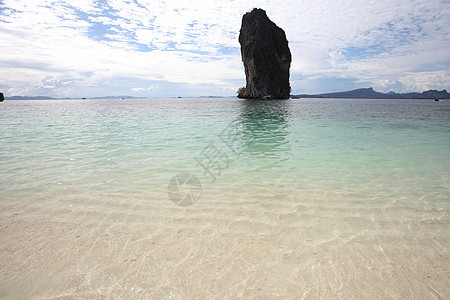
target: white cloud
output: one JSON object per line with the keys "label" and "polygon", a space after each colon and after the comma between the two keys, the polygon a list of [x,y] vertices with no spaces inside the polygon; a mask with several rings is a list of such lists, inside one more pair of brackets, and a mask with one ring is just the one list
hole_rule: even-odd
{"label": "white cloud", "polygon": [[[245,82],[237,39],[242,15],[254,7],[264,8],[272,20],[285,30],[293,56],[291,71],[293,78],[347,78],[359,82],[370,82],[375,87],[385,90],[394,87],[398,89],[448,88],[450,32],[449,25],[450,5],[445,1],[379,1],[244,1],[206,0],[166,1],[144,0],[124,1],[118,0],[91,1],[87,0],[67,1],[34,0],[28,1],[4,0],[0,6],[0,40],[5,41],[0,46],[0,85],[8,87],[8,94],[42,92],[54,95],[69,95],[76,92],[109,94],[106,83],[128,78],[127,91],[137,87],[133,80],[153,82],[201,85],[226,91]],[[66,85],[54,86],[48,82],[49,78]],[[297,81],[293,80],[293,89]]]}
{"label": "white cloud", "polygon": [[131,90],[134,92],[144,92],[153,90],[153,87],[149,87],[145,88],[141,87],[137,87],[139,88],[132,88]]}
{"label": "white cloud", "polygon": [[395,79],[389,80],[374,80],[374,86],[380,90],[388,91],[389,90],[396,89],[402,92],[407,92],[414,91],[421,92],[426,90],[435,89],[440,90],[444,89],[448,89],[448,84],[450,81],[450,71],[435,71],[433,72],[410,72],[403,75]]}

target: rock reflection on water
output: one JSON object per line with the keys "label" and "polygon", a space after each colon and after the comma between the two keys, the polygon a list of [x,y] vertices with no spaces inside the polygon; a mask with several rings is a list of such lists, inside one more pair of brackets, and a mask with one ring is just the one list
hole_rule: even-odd
{"label": "rock reflection on water", "polygon": [[240,113],[236,119],[242,124],[242,139],[250,142],[246,151],[250,156],[267,159],[283,159],[288,157],[290,152],[290,144],[288,139],[290,124],[290,100],[256,100],[248,99],[240,101]]}

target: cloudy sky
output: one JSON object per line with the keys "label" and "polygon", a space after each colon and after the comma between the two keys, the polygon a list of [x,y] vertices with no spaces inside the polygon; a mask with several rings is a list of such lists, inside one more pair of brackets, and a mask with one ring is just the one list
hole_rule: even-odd
{"label": "cloudy sky", "polygon": [[112,95],[123,95],[153,97],[216,95],[235,95],[235,91],[246,83],[238,40],[242,15],[254,7],[264,8],[272,21],[285,30],[293,57],[291,68],[291,83],[293,94],[331,92],[371,86],[377,91],[388,92],[422,91],[430,89],[450,89],[450,0],[345,0],[299,0],[293,1],[243,0],[0,0],[0,90],[7,95],[43,95],[57,97],[88,97]]}

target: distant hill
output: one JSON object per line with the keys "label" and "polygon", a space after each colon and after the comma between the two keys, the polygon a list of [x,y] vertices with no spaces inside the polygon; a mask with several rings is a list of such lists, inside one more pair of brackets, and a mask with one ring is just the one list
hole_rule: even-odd
{"label": "distant hill", "polygon": [[54,98],[43,96],[12,96],[10,97],[5,97],[5,100],[49,100],[54,99]]}
{"label": "distant hill", "polygon": [[[371,88],[364,88],[341,92],[318,94],[307,94],[291,95],[291,98],[295,99],[302,98],[350,98],[373,99],[445,99],[450,99],[450,94],[445,89],[441,91],[435,90],[430,90],[420,93],[396,93],[392,92],[386,93],[382,93],[375,91]],[[142,99],[147,97],[118,96],[93,97],[91,98],[56,98],[45,96],[4,96],[5,100],[55,100],[59,99],[68,100],[93,99]],[[222,98],[219,96],[202,96],[199,98]]]}
{"label": "distant hill", "polygon": [[357,89],[349,91],[332,93],[318,94],[313,95],[309,94],[291,95],[291,98],[297,99],[300,98],[351,98],[374,99],[437,99],[450,99],[450,95],[445,89],[441,91],[435,90],[430,90],[420,93],[396,93],[392,92],[386,93],[382,93],[374,91],[372,87],[366,88]]}
{"label": "distant hill", "polygon": [[102,97],[82,98],[56,98],[45,96],[12,96],[10,97],[5,97],[5,100],[57,100],[61,99],[66,100],[70,100],[91,99],[136,99],[145,98],[143,97],[121,96],[108,96]]}

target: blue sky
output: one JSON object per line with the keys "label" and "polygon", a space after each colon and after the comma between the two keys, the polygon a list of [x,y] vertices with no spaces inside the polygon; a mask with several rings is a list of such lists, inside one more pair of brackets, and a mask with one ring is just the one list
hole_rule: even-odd
{"label": "blue sky", "polygon": [[90,97],[112,95],[160,97],[214,95],[235,95],[235,91],[246,83],[238,39],[242,15],[254,7],[265,8],[269,17],[286,32],[293,58],[291,69],[292,94],[340,91],[371,86],[378,91],[387,92],[392,90],[398,92],[450,89],[450,1],[438,0],[417,1],[411,0],[342,1],[334,0],[310,1],[164,0],[60,0],[0,0],[0,91],[8,95],[43,95],[57,97]]}

